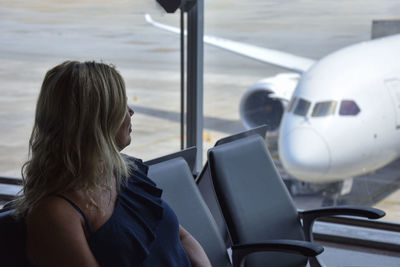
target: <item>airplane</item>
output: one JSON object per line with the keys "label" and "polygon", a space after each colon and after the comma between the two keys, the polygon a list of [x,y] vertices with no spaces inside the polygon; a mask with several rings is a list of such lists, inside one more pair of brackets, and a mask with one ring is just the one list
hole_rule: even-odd
{"label": "airplane", "polygon": [[[302,181],[313,183],[327,183],[338,182],[342,183],[342,194],[349,193],[354,177],[374,171],[397,159],[400,155],[400,35],[394,35],[355,44],[341,49],[318,60],[314,60],[279,51],[206,35],[204,35],[204,43],[269,64],[275,65],[292,71],[258,81],[245,92],[240,103],[240,116],[242,122],[247,129],[263,124],[269,125],[269,132],[278,136],[278,153],[284,169],[292,176]],[[181,33],[178,28],[156,22],[146,13],[145,18],[148,23],[158,28],[175,33]]]}

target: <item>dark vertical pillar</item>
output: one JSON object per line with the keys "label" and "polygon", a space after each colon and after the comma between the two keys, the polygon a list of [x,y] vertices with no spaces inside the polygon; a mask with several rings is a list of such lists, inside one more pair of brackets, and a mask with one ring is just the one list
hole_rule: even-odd
{"label": "dark vertical pillar", "polygon": [[185,50],[184,23],[185,12],[184,11],[182,7],[180,10],[180,48],[181,55],[180,56],[180,67],[181,77],[180,82],[181,80],[180,88],[181,86],[180,103],[180,147],[182,151],[185,147],[184,141],[185,131],[185,78]]}
{"label": "dark vertical pillar", "polygon": [[202,162],[203,146],[202,142],[203,128],[203,20],[204,4],[203,0],[197,0],[196,4],[188,11],[188,17],[187,30],[188,34],[187,45],[187,116],[187,147],[196,146],[197,148],[197,156],[196,160],[195,171],[199,172],[202,166]]}

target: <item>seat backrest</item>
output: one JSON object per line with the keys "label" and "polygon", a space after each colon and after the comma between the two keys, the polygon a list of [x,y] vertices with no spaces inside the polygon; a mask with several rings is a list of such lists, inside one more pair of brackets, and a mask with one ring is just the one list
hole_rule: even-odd
{"label": "seat backrest", "polygon": [[[304,235],[299,217],[290,195],[273,162],[264,142],[264,139],[257,135],[253,135],[209,149],[208,160],[215,189],[227,226],[234,244],[255,243],[270,239],[281,239],[304,240]],[[303,266],[307,261],[306,257],[284,253],[269,252],[249,256],[246,262],[251,266]]]}
{"label": "seat backrest", "polygon": [[16,219],[12,214],[15,210],[8,210],[0,213],[0,266],[8,266],[13,267],[28,266],[28,262],[26,257],[25,242],[25,225],[22,219]]}
{"label": "seat backrest", "polygon": [[[220,232],[224,239],[227,246],[231,246],[231,241],[228,230],[215,194],[208,163],[206,161],[200,173],[195,180],[198,186],[200,192],[203,198],[210,210],[218,226]],[[267,125],[262,125],[236,134],[234,134],[220,139],[215,143],[215,147],[216,146],[231,142],[238,139],[248,136],[256,134],[260,135],[263,138],[265,138],[267,129]]]}
{"label": "seat backrest", "polygon": [[216,224],[207,206],[202,198],[186,161],[181,158],[176,158],[156,164],[150,166],[148,175],[152,180],[156,182],[157,186],[163,190],[162,198],[170,205],[175,212],[181,225],[190,232],[203,247],[213,266],[222,267],[231,266],[230,262],[224,242],[219,232]]}
{"label": "seat backrest", "polygon": [[197,148],[194,146],[166,155],[156,158],[146,161],[145,164],[149,166],[152,165],[168,160],[179,157],[182,157],[187,163],[192,173],[194,172],[195,163],[196,159]]}
{"label": "seat backrest", "polygon": [[242,132],[225,137],[218,140],[215,144],[215,146],[217,146],[223,144],[228,143],[232,141],[252,135],[257,134],[264,138],[266,137],[268,126],[264,124],[259,126]]}

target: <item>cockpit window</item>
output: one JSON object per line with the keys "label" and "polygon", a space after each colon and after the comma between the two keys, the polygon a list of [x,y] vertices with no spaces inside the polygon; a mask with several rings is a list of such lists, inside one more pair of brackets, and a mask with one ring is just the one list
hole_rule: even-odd
{"label": "cockpit window", "polygon": [[316,117],[321,117],[330,115],[334,114],[337,104],[337,102],[335,101],[323,101],[325,102],[320,102],[316,103],[313,109],[312,114],[311,116]]}
{"label": "cockpit window", "polygon": [[360,109],[356,103],[354,101],[350,100],[342,100],[340,105],[339,114],[339,115],[348,116],[353,116],[357,115],[360,111]]}
{"label": "cockpit window", "polygon": [[295,107],[294,114],[296,114],[301,116],[305,116],[307,113],[309,109],[311,103],[308,101],[301,98],[299,98],[297,102],[296,109]]}
{"label": "cockpit window", "polygon": [[293,97],[290,102],[288,106],[287,112],[291,112],[296,102],[297,98],[295,97]]}

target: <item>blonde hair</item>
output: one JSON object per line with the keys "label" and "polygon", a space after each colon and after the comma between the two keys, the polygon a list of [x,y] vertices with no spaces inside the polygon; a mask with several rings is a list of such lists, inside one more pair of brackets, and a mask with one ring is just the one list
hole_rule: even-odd
{"label": "blonde hair", "polygon": [[119,152],[116,136],[126,114],[127,100],[123,78],[113,66],[102,63],[88,62],[67,61],[49,70],[46,74],[42,85],[36,108],[35,120],[29,143],[29,159],[22,168],[23,184],[23,194],[20,194],[16,200],[16,214],[23,215],[42,198],[49,195],[53,195],[67,191],[80,189],[88,194],[94,188],[101,186],[111,186],[113,177],[116,177],[117,189],[123,183],[129,172],[127,165]]}

